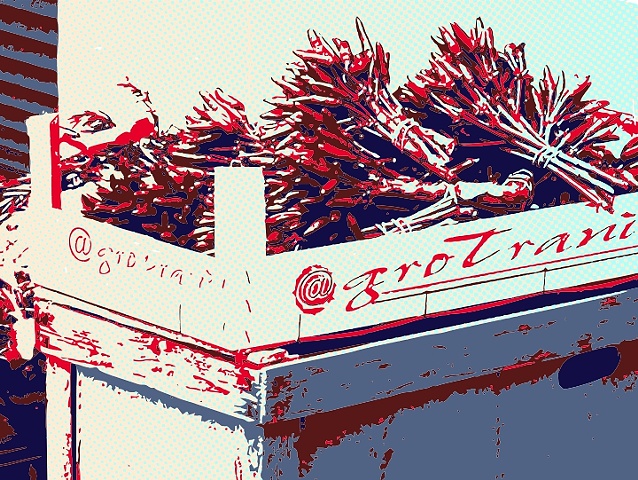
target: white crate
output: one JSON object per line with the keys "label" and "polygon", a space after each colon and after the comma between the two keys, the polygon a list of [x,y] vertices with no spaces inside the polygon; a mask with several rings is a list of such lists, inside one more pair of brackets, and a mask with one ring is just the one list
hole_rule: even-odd
{"label": "white crate", "polygon": [[[263,177],[257,168],[219,167],[216,172],[217,243],[215,257],[199,254],[80,216],[80,206],[63,197],[62,210],[51,208],[51,147],[57,139],[49,139],[49,117],[30,120],[34,198],[23,227],[33,239],[28,256],[34,280],[42,286],[76,299],[230,350],[268,348],[305,338],[424,316],[426,312],[437,313],[559,289],[567,289],[637,273],[638,236],[634,235],[634,219],[638,211],[638,193],[617,196],[614,214],[599,212],[581,203],[444,226],[435,226],[421,231],[269,256],[265,256]],[[322,305],[304,304],[300,283],[335,290]],[[238,200],[236,191],[241,191],[245,198]]]}

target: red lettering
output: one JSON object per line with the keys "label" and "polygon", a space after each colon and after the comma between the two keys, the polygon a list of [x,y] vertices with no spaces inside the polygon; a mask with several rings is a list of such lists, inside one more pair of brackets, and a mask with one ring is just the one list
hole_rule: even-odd
{"label": "red lettering", "polygon": [[512,260],[513,260],[518,256],[522,249],[525,245],[534,246],[535,244],[529,240],[525,240],[523,243],[517,242],[509,248],[514,249],[514,253],[511,259]]}
{"label": "red lettering", "polygon": [[[423,278],[427,277],[440,272],[446,267],[450,259],[454,258],[454,256],[443,253],[438,253],[433,256],[431,262],[427,265]],[[433,267],[435,263],[443,260],[443,265],[437,270],[433,272]]]}
{"label": "red lettering", "polygon": [[572,247],[570,246],[565,248],[565,244],[569,238],[569,233],[562,233],[553,237],[542,244],[536,251],[533,255],[538,255],[549,249],[552,245],[556,244],[556,253],[560,253]]}
{"label": "red lettering", "polygon": [[492,236],[512,230],[508,229],[499,231],[493,229],[488,231],[479,233],[451,237],[444,240],[446,242],[456,242],[469,240],[480,239],[476,246],[472,250],[463,261],[462,268],[469,268],[497,254],[501,250],[497,250],[479,260],[475,260],[475,256]]}
{"label": "red lettering", "polygon": [[[100,263],[99,270],[98,270],[100,274],[104,275],[110,273],[111,269],[107,259]],[[98,256],[100,257],[104,257],[106,253],[106,248],[101,248],[98,252]]]}
{"label": "red lettering", "polygon": [[400,270],[400,275],[397,282],[401,282],[405,277],[412,266],[421,267],[422,265],[417,261],[415,261],[410,264],[403,264],[396,269],[395,268],[395,272]]}
{"label": "red lettering", "polygon": [[[375,283],[377,276],[386,272],[388,268],[382,267],[371,270],[349,281],[343,288],[345,290],[350,290],[359,286],[367,280],[367,284],[364,289],[352,298],[346,305],[346,311],[350,312],[355,311],[366,306],[374,303],[381,294],[375,290],[375,287],[383,283],[383,281]],[[357,306],[353,306],[355,301],[362,295],[367,296],[367,301],[361,305]],[[362,279],[357,283],[351,286],[351,283],[359,279]]]}
{"label": "red lettering", "polygon": [[[629,229],[632,227],[635,222],[635,220],[633,220],[627,224],[624,228],[619,237],[620,241],[626,239],[634,233],[635,232],[628,233]],[[632,218],[636,216],[637,215],[626,212],[622,214],[623,219],[624,218]]]}
{"label": "red lettering", "polygon": [[106,261],[106,260],[102,262],[99,267],[99,273],[103,275],[110,273],[111,270],[108,261]]}
{"label": "red lettering", "polygon": [[582,241],[578,244],[576,248],[579,248],[586,245],[594,238],[606,230],[606,232],[603,238],[604,241],[608,241],[614,238],[612,234],[615,229],[616,225],[617,224],[613,224],[598,231],[599,232],[593,233],[593,228],[588,228],[582,231],[585,236]]}

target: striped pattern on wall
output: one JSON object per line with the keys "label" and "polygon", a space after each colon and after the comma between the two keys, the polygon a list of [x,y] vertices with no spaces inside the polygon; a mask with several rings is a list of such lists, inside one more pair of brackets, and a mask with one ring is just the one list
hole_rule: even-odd
{"label": "striped pattern on wall", "polygon": [[29,142],[25,121],[31,115],[55,112],[58,105],[57,72],[57,45],[58,41],[57,0],[0,0],[0,166],[25,173],[29,168]]}

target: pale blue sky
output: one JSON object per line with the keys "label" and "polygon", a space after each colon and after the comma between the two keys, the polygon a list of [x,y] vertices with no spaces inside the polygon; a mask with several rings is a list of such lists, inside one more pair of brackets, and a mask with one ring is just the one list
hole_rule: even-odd
{"label": "pale blue sky", "polygon": [[296,60],[291,50],[307,47],[306,29],[313,28],[328,38],[339,37],[358,45],[354,18],[361,17],[372,40],[381,42],[391,54],[392,85],[396,87],[425,65],[434,45],[429,36],[437,34],[439,26],[455,21],[468,29],[479,16],[494,29],[496,45],[525,42],[529,69],[537,76],[547,63],[555,70],[563,69],[569,74],[591,75],[593,82],[592,95],[610,100],[614,108],[631,112],[633,99],[638,96],[638,50],[638,6],[618,0],[571,0],[385,1],[345,1],[339,0],[304,2],[279,1],[159,2],[148,3],[117,0],[103,3],[60,0],[60,79],[61,111],[83,111],[87,108],[108,110],[113,116],[131,114],[131,98],[114,85],[127,75],[142,88],[149,90],[163,121],[180,124],[193,105],[201,103],[197,91],[220,87],[244,102],[252,121],[268,107],[261,102],[279,92],[270,79],[285,74],[285,63]]}

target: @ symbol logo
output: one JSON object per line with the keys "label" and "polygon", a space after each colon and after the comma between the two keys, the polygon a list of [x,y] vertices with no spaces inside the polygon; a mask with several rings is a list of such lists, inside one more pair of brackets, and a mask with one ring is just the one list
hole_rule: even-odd
{"label": "@ symbol logo", "polygon": [[72,229],[69,235],[69,249],[73,257],[80,262],[86,262],[90,260],[90,254],[92,247],[92,243],[90,235],[84,228],[77,227]]}
{"label": "@ symbol logo", "polygon": [[313,265],[304,269],[297,279],[294,292],[296,303],[303,313],[316,314],[324,310],[323,306],[333,300],[336,286],[333,279],[331,272],[321,265]]}

